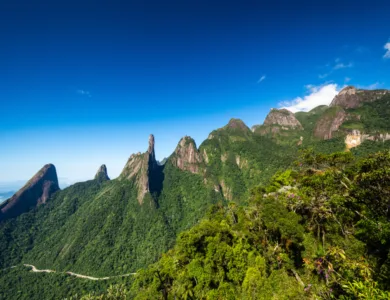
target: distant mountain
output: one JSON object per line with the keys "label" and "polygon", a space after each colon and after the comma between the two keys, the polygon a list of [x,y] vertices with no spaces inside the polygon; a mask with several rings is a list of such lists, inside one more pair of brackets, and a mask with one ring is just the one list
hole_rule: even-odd
{"label": "distant mountain", "polygon": [[1,213],[0,214],[0,220],[17,216],[24,212],[28,211],[32,207],[45,203],[53,193],[59,190],[57,174],[54,165],[50,164],[47,164],[39,171],[15,194],[0,206]]}
{"label": "distant mountain", "polygon": [[94,179],[74,184],[62,190],[58,186],[57,174],[53,165],[47,165],[41,170],[18,192],[0,207],[3,220],[0,224],[0,269],[23,262],[34,264],[38,267],[72,271],[93,276],[117,275],[132,272],[157,260],[163,252],[172,247],[178,234],[198,223],[213,205],[226,206],[232,201],[237,205],[246,205],[253,188],[268,183],[274,175],[292,165],[303,149],[313,149],[315,153],[332,153],[338,151],[350,151],[357,156],[389,148],[390,130],[390,94],[385,91],[365,91],[349,88],[346,93],[343,89],[330,106],[320,106],[308,112],[292,113],[286,110],[271,110],[263,124],[248,128],[242,120],[232,118],[226,126],[212,131],[199,147],[191,137],[185,136],[179,141],[175,150],[162,164],[157,161],[155,155],[155,138],[150,134],[147,151],[131,155],[118,178],[110,181],[105,164],[99,168]]}

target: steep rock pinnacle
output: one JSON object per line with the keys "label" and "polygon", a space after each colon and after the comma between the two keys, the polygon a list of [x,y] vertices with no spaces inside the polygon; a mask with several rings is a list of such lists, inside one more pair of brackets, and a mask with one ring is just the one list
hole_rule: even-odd
{"label": "steep rock pinnacle", "polygon": [[110,178],[108,176],[107,169],[105,164],[104,164],[102,165],[101,165],[97,172],[95,176],[95,180],[102,181],[110,180]]}
{"label": "steep rock pinnacle", "polygon": [[58,180],[55,166],[51,164],[47,164],[30,179],[18,192],[0,206],[1,211],[0,216],[0,220],[17,216],[40,204],[46,203],[50,196],[59,189]]}
{"label": "steep rock pinnacle", "polygon": [[144,197],[146,193],[150,192],[151,188],[151,184],[150,179],[158,171],[160,167],[157,162],[155,158],[155,153],[154,149],[155,141],[154,136],[151,134],[149,137],[149,143],[148,147],[147,152],[143,153],[132,154],[128,160],[120,176],[120,179],[125,179],[134,180],[138,188],[138,202],[142,205]]}

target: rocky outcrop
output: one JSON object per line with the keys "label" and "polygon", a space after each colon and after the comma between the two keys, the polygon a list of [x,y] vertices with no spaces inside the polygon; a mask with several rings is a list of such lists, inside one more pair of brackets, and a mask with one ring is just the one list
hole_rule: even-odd
{"label": "rocky outcrop", "polygon": [[286,109],[271,109],[264,122],[263,125],[255,125],[252,127],[252,131],[257,134],[263,135],[267,135],[276,136],[280,134],[284,135],[288,134],[288,131],[295,130],[303,130],[303,127],[299,121],[294,114]]}
{"label": "rocky outcrop", "polygon": [[264,125],[278,125],[282,127],[284,129],[303,129],[303,128],[300,122],[298,121],[293,113],[286,109],[271,109],[270,113],[267,116],[263,124]]}
{"label": "rocky outcrop", "polygon": [[106,165],[104,164],[102,165],[101,165],[96,174],[94,179],[99,181],[100,182],[110,180],[110,178],[108,177]]}
{"label": "rocky outcrop", "polygon": [[347,135],[345,139],[345,143],[347,150],[358,146],[362,143],[367,140],[376,141],[385,141],[390,140],[390,134],[388,133],[383,133],[374,135],[366,134],[361,133],[359,130],[351,130]]}
{"label": "rocky outcrop", "polygon": [[37,205],[46,203],[53,193],[59,190],[58,180],[55,166],[51,164],[47,164],[39,171],[14,195],[0,206],[1,211],[0,216],[0,220],[15,217],[29,210]]}
{"label": "rocky outcrop", "polygon": [[200,173],[201,164],[203,163],[203,157],[199,152],[197,148],[194,140],[188,136],[184,136],[179,142],[171,159],[173,165],[177,167],[182,170],[188,171],[192,173]]}
{"label": "rocky outcrop", "polygon": [[357,89],[352,86],[347,86],[340,91],[335,97],[332,101],[330,105],[331,107],[338,106],[342,107],[345,109],[355,108],[359,107],[362,103],[367,102],[372,102],[380,98],[390,92],[387,90],[369,90]]}
{"label": "rocky outcrop", "polygon": [[318,120],[314,129],[314,136],[320,139],[326,140],[332,138],[334,134],[339,128],[346,119],[347,115],[343,108],[339,107],[330,107]]}
{"label": "rocky outcrop", "polygon": [[234,200],[233,199],[233,194],[232,189],[228,186],[227,185],[223,179],[220,183],[220,190],[221,190],[224,197],[225,198],[230,201]]}
{"label": "rocky outcrop", "polygon": [[119,178],[120,180],[125,179],[131,180],[135,180],[135,183],[138,189],[138,194],[137,198],[139,203],[143,205],[143,200],[146,194],[152,190],[153,190],[152,185],[154,185],[151,180],[155,173],[159,172],[161,166],[159,166],[155,158],[155,154],[154,147],[155,143],[154,136],[151,134],[149,137],[149,144],[147,152],[143,153],[132,154],[128,160]]}

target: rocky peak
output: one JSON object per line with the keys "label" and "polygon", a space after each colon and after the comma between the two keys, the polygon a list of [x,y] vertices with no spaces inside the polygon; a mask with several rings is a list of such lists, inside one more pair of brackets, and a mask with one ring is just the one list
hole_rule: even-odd
{"label": "rocky peak", "polygon": [[0,220],[17,216],[40,204],[44,204],[50,197],[53,193],[59,190],[58,179],[55,166],[52,164],[46,164],[43,168],[38,171],[18,192],[0,206],[1,211],[0,216]]}
{"label": "rocky peak", "polygon": [[200,165],[203,161],[202,157],[197,148],[194,140],[188,136],[184,136],[179,142],[172,157],[172,161],[173,165],[183,170],[189,171],[193,173],[199,173],[200,169],[199,170]]}
{"label": "rocky peak", "polygon": [[244,131],[248,131],[250,130],[246,125],[241,119],[231,118],[229,122],[226,126],[228,128],[234,129],[238,129]]}
{"label": "rocky peak", "polygon": [[103,181],[110,180],[110,178],[108,177],[106,165],[104,164],[102,165],[101,165],[97,172],[95,176],[95,179],[99,181]]}
{"label": "rocky peak", "polygon": [[286,109],[271,109],[265,120],[263,125],[278,125],[284,127],[284,129],[303,129],[303,128],[300,122],[298,121],[293,113]]}
{"label": "rocky peak", "polygon": [[148,147],[147,152],[143,153],[132,154],[128,160],[119,178],[122,179],[134,180],[138,188],[138,201],[142,205],[144,197],[146,193],[150,192],[150,179],[153,175],[160,167],[157,162],[155,158],[155,153],[154,149],[155,141],[154,136],[151,134],[149,137],[149,143]]}
{"label": "rocky peak", "polygon": [[149,136],[149,143],[148,150],[147,152],[154,157],[155,157],[155,149],[154,151],[155,141],[154,136],[155,135],[151,134]]}
{"label": "rocky peak", "polygon": [[348,86],[344,88],[335,96],[330,105],[331,107],[335,106],[339,106],[345,109],[355,108],[359,107],[362,103],[367,102],[372,102],[380,98],[389,92],[388,90],[369,90],[357,89],[352,86]]}

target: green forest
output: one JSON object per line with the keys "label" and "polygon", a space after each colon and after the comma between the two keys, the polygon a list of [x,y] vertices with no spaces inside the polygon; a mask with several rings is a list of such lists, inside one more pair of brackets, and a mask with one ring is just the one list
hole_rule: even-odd
{"label": "green forest", "polygon": [[[295,117],[303,126],[299,129],[286,129],[282,126],[272,125],[264,132],[264,125],[250,130],[241,120],[233,119],[225,126],[211,132],[208,138],[196,149],[199,160],[196,170],[192,172],[177,167],[178,154],[174,153],[158,169],[145,170],[151,189],[139,203],[137,177],[108,180],[100,178],[78,183],[54,193],[47,203],[0,223],[0,299],[390,299],[390,141],[379,136],[390,130],[387,117],[389,97],[385,96],[378,100],[347,111],[348,116],[331,139],[321,139],[312,135],[319,120],[334,111],[323,105],[308,112],[295,113]],[[353,128],[373,138],[365,140],[357,147],[346,150],[345,137]],[[98,278],[109,277],[103,280],[92,280],[70,276],[69,271]],[[56,270],[51,273],[35,273],[23,264],[31,264],[40,269]]]}
{"label": "green forest", "polygon": [[[164,254],[158,262],[138,271],[131,286],[117,285],[118,298],[154,299],[390,299],[390,225],[389,221],[390,165],[390,152],[380,152],[362,159],[345,152],[328,155],[317,154],[305,150],[292,168],[274,175],[269,185],[256,187],[252,191],[247,205],[241,206],[232,202],[225,206],[218,204],[213,206],[202,221],[191,229],[180,234],[173,249]],[[111,299],[113,286],[107,293],[86,295],[83,299]]]}

